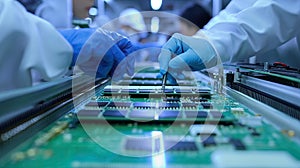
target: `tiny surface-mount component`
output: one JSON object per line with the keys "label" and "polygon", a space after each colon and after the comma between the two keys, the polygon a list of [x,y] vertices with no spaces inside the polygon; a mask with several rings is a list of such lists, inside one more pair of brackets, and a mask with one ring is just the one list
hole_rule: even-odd
{"label": "tiny surface-mount component", "polygon": [[206,111],[185,111],[186,117],[189,118],[207,118],[208,114]]}
{"label": "tiny surface-mount component", "polygon": [[212,110],[209,112],[213,118],[217,119],[224,118],[224,116],[222,112],[216,110]]}
{"label": "tiny surface-mount component", "polygon": [[164,97],[163,100],[167,102],[179,102],[180,100],[180,98],[176,97]]}
{"label": "tiny surface-mount component", "polygon": [[148,137],[142,138],[142,137],[140,138],[130,138],[126,139],[125,145],[125,149],[128,150],[143,151],[147,151],[151,152],[152,150],[152,139],[150,138],[146,138]]}
{"label": "tiny surface-mount component", "polygon": [[213,105],[209,102],[201,102],[201,106],[202,105],[204,109],[212,109],[213,107]]}
{"label": "tiny surface-mount component", "polygon": [[122,107],[129,108],[130,107],[132,103],[130,102],[110,102],[107,107]]}
{"label": "tiny surface-mount component", "polygon": [[120,117],[124,118],[126,116],[127,112],[126,110],[106,110],[103,114],[104,117]]}
{"label": "tiny surface-mount component", "polygon": [[205,147],[212,146],[216,146],[216,144],[215,140],[213,136],[202,136],[201,138],[203,146]]}
{"label": "tiny surface-mount component", "polygon": [[159,103],[158,106],[160,108],[179,108],[180,104],[179,106],[179,103],[169,103],[161,102],[163,103]]}
{"label": "tiny surface-mount component", "polygon": [[181,141],[177,142],[173,141],[168,141],[168,140],[164,142],[165,149],[172,151],[197,151],[198,149],[198,148],[195,142],[191,141]]}
{"label": "tiny surface-mount component", "polygon": [[242,141],[238,139],[232,138],[230,139],[230,143],[234,146],[236,150],[246,150],[246,147]]}
{"label": "tiny surface-mount component", "polygon": [[82,116],[93,117],[97,117],[99,115],[100,111],[101,110],[88,110],[82,109],[84,110],[80,110],[77,114],[77,116]]}
{"label": "tiny surface-mount component", "polygon": [[166,110],[162,111],[159,115],[160,120],[161,119],[166,118],[173,118],[174,119],[178,117],[181,117],[181,113],[179,111],[175,110]]}
{"label": "tiny surface-mount component", "polygon": [[106,106],[109,102],[105,101],[101,102],[90,102],[85,105],[87,106],[98,107],[102,107]]}
{"label": "tiny surface-mount component", "polygon": [[195,108],[199,105],[196,103],[181,103],[181,107],[184,108]]}
{"label": "tiny surface-mount component", "polygon": [[214,136],[218,134],[218,130],[217,125],[201,124],[195,124],[197,125],[192,125],[189,130],[190,134],[193,136],[199,136],[197,135],[204,136]]}
{"label": "tiny surface-mount component", "polygon": [[142,118],[150,119],[154,119],[155,113],[154,111],[150,110],[133,110],[133,111],[129,113],[129,117],[132,118],[140,118],[144,119]]}

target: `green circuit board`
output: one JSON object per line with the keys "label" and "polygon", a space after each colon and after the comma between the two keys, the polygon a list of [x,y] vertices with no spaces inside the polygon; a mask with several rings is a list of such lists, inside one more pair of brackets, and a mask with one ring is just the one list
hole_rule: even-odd
{"label": "green circuit board", "polygon": [[168,85],[163,93],[160,87],[160,80],[156,78],[156,71],[147,71],[138,74],[130,80],[125,80],[113,85],[109,85],[100,91],[81,106],[66,114],[57,121],[22,144],[6,155],[1,161],[0,167],[140,167],[299,167],[300,155],[300,144],[293,140],[293,131],[281,131],[263,120],[263,116],[254,113],[230,97],[214,93],[209,86],[201,82],[193,80],[182,81],[178,86]]}

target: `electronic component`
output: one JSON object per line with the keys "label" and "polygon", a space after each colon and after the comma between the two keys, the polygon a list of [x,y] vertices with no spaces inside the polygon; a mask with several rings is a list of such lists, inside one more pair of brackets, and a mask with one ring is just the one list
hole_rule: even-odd
{"label": "electronic component", "polygon": [[154,119],[155,113],[154,111],[148,110],[133,110],[133,111],[129,113],[129,117],[131,118],[135,118],[150,119]]}
{"label": "electronic component", "polygon": [[152,139],[150,138],[144,137],[146,138],[141,137],[139,138],[127,138],[125,144],[125,149],[128,150],[146,151],[147,151],[151,152],[152,150]]}
{"label": "electronic component", "polygon": [[159,115],[159,118],[162,119],[164,119],[169,118],[174,119],[178,117],[181,117],[181,113],[179,111],[175,110],[166,110],[162,111]]}
{"label": "electronic component", "polygon": [[213,117],[213,118],[217,119],[224,118],[224,116],[222,112],[214,110],[212,110],[209,112]]}
{"label": "electronic component", "polygon": [[[153,149],[151,148],[157,148],[161,145],[157,145],[161,142],[159,141],[154,141],[152,138],[148,137],[142,137],[138,138],[130,138],[126,139],[125,145],[125,149],[128,150],[147,151],[151,152]],[[179,141],[179,142],[171,140],[165,140],[163,141],[165,149],[165,150],[176,151],[197,151],[198,149],[198,148],[195,142],[191,141]],[[160,151],[159,149],[155,149],[156,151]]]}
{"label": "electronic component", "polygon": [[184,108],[196,108],[198,105],[199,104],[193,103],[183,103],[180,105]]}
{"label": "electronic component", "polygon": [[107,107],[122,107],[129,108],[130,107],[132,103],[130,102],[110,102]]}
{"label": "electronic component", "polygon": [[163,102],[158,104],[159,108],[179,108],[180,106],[180,104],[178,103],[167,103]]}
{"label": "electronic component", "polygon": [[201,124],[198,124],[194,125],[190,126],[190,127],[189,131],[192,136],[199,136],[197,135],[204,136],[214,136],[218,134],[218,132],[217,125]]}
{"label": "electronic component", "polygon": [[88,110],[82,109],[84,110],[80,110],[77,114],[80,118],[82,116],[89,117],[97,117],[99,115],[100,111],[101,110]]}
{"label": "electronic component", "polygon": [[232,138],[230,139],[230,143],[234,146],[236,150],[246,150],[246,147],[242,141],[238,139]]}
{"label": "electronic component", "polygon": [[195,142],[191,141],[178,141],[180,142],[172,141],[166,141],[165,140],[164,145],[167,150],[174,151],[197,151],[198,149],[198,148]]}
{"label": "electronic component", "polygon": [[104,107],[110,102],[104,101],[106,102],[90,102],[86,104],[86,106],[95,107]]}
{"label": "electronic component", "polygon": [[201,102],[201,106],[202,105],[204,109],[212,109],[213,107],[213,105],[209,102]]}
{"label": "electronic component", "polygon": [[187,118],[207,118],[208,114],[206,111],[185,111],[185,114]]}
{"label": "electronic component", "polygon": [[102,115],[105,117],[120,117],[124,118],[126,116],[127,112],[126,110],[106,110]]}
{"label": "electronic component", "polygon": [[201,136],[202,144],[204,147],[215,146],[216,144],[215,140],[213,136]]}

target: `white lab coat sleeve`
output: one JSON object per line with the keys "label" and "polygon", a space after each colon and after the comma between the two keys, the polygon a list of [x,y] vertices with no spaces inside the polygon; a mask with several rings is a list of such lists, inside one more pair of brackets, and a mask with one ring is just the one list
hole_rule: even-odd
{"label": "white lab coat sleeve", "polygon": [[245,2],[241,0],[233,0],[225,10],[220,13],[221,16],[217,16],[205,29],[201,30],[211,41],[223,61],[224,62],[229,61],[233,62],[246,59],[247,58],[254,55],[266,52],[279,46],[289,40],[298,35],[300,31],[299,27],[300,25],[300,1],[290,0],[257,0],[254,2],[250,0],[249,1],[248,5],[241,5]]}
{"label": "white lab coat sleeve", "polygon": [[72,48],[68,42],[61,36],[51,24],[27,12],[23,6],[18,2],[14,0],[0,0],[0,23],[1,27],[0,42],[0,91],[25,87],[31,86],[34,82],[32,78],[32,71],[38,72],[43,80],[48,81],[61,77],[68,71],[72,58]]}

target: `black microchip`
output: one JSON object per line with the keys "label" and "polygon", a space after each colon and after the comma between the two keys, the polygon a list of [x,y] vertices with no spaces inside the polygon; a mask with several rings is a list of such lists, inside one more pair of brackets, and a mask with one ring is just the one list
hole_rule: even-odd
{"label": "black microchip", "polygon": [[224,118],[223,113],[222,113],[218,111],[210,111],[210,113],[213,117],[214,118],[218,118],[216,119],[220,118]]}
{"label": "black microchip", "polygon": [[165,110],[163,111],[159,114],[159,118],[163,119],[164,118],[174,118],[174,119],[178,117],[181,117],[180,113],[178,112],[180,111],[174,110]]}
{"label": "black microchip", "polygon": [[129,117],[132,118],[142,118],[153,119],[155,115],[154,111],[144,110],[133,110],[133,111],[129,113]]}
{"label": "black microchip", "polygon": [[207,102],[201,102],[201,106],[202,105],[204,109],[212,109],[213,107],[213,105],[211,103]]}
{"label": "black microchip", "polygon": [[156,103],[154,102],[134,102],[133,105],[135,108],[155,108],[156,107]]}
{"label": "black microchip", "polygon": [[107,107],[125,107],[129,108],[130,107],[132,103],[130,102],[110,102]]}
{"label": "black microchip", "polygon": [[126,116],[127,112],[126,110],[106,110],[103,114],[104,117],[120,117],[124,118]]}
{"label": "black microchip", "polygon": [[127,150],[131,150],[146,151],[150,151],[151,153],[152,149],[152,139],[150,138],[128,138],[126,141],[125,145],[125,149]]}
{"label": "black microchip", "polygon": [[215,146],[216,144],[215,140],[213,136],[203,136],[201,137],[203,146],[206,147],[211,146]]}
{"label": "black microchip", "polygon": [[182,103],[182,107],[185,108],[197,107],[198,105],[195,103]]}
{"label": "black microchip", "polygon": [[87,106],[99,107],[103,107],[106,106],[109,102],[90,102],[85,105]]}
{"label": "black microchip", "polygon": [[159,103],[158,107],[159,106],[161,108],[179,108],[180,104],[179,106],[179,103],[168,103],[162,102],[164,103]]}
{"label": "black microchip", "polygon": [[99,110],[80,110],[77,115],[79,116],[83,116],[94,117],[98,116],[100,112]]}
{"label": "black microchip", "polygon": [[195,142],[189,141],[181,141],[177,142],[173,141],[165,141],[164,145],[166,148],[167,149],[171,151],[197,151],[198,149],[198,148]]}
{"label": "black microchip", "polygon": [[179,102],[180,100],[180,98],[176,98],[175,96],[175,98],[171,97],[164,97],[164,99],[162,100],[169,102]]}
{"label": "black microchip", "polygon": [[206,111],[185,111],[186,117],[189,118],[207,118],[208,114]]}
{"label": "black microchip", "polygon": [[230,138],[230,143],[234,146],[236,150],[246,150],[246,147],[241,140],[232,138],[231,140]]}
{"label": "black microchip", "polygon": [[250,135],[254,136],[258,136],[262,135],[258,132],[254,131],[250,133],[252,134]]}

